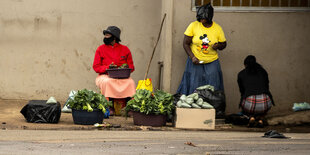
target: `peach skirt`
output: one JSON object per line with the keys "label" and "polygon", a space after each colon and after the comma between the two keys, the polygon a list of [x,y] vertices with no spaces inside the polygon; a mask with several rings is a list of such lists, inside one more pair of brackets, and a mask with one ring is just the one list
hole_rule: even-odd
{"label": "peach skirt", "polygon": [[96,79],[95,81],[97,86],[101,91],[101,92],[105,97],[118,98],[122,98],[131,97],[135,94],[136,90],[136,86],[134,81],[133,79],[129,77],[128,79],[117,79],[109,78],[109,76],[107,75],[99,75]]}

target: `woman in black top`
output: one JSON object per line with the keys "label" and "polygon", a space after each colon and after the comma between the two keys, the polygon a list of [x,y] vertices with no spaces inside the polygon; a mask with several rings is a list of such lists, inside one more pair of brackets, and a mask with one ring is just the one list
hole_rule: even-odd
{"label": "woman in black top", "polygon": [[269,83],[268,74],[262,66],[256,62],[255,56],[249,54],[244,61],[245,69],[239,72],[238,76],[238,80],[239,89],[241,94],[241,98],[239,107],[241,107],[244,114],[250,116],[249,126],[253,126],[257,122],[260,127],[264,126],[263,125],[263,118],[274,103],[271,94],[269,90]]}

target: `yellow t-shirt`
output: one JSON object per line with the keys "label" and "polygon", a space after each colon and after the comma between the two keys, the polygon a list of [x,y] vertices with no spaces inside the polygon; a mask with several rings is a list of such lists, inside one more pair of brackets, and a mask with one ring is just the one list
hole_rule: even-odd
{"label": "yellow t-shirt", "polygon": [[184,33],[184,34],[188,36],[193,37],[192,40],[191,49],[193,53],[199,60],[200,61],[204,61],[204,63],[209,63],[214,61],[218,59],[218,55],[217,51],[212,48],[212,45],[219,42],[225,42],[226,40],[224,33],[221,27],[221,26],[214,22],[213,23],[211,27],[207,28],[200,22],[196,21],[194,22],[193,22],[189,25]]}

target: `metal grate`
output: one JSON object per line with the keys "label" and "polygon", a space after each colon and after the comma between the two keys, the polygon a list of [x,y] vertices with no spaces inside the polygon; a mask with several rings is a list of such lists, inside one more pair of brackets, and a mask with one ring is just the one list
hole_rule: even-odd
{"label": "metal grate", "polygon": [[280,11],[284,11],[305,10],[309,11],[310,9],[310,0],[192,0],[192,8],[194,11],[197,7],[205,4],[210,3],[216,8],[216,11],[221,10],[225,11],[226,10],[233,10],[238,11],[238,10],[242,11],[243,10],[253,11],[258,10],[263,10],[267,11],[269,10]]}

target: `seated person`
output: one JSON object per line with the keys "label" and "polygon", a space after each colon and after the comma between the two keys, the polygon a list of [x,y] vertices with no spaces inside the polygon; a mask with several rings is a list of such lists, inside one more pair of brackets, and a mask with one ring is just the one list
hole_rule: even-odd
{"label": "seated person", "polygon": [[263,122],[264,117],[270,109],[274,103],[271,94],[269,90],[269,83],[268,74],[262,66],[256,62],[255,56],[249,54],[244,61],[245,69],[244,69],[238,73],[238,80],[239,89],[241,94],[241,98],[239,107],[241,107],[244,114],[250,116],[249,125],[251,127],[256,124],[260,127],[263,127],[264,123]]}
{"label": "seated person", "polygon": [[[96,51],[94,60],[93,64],[93,68],[95,72],[99,74],[96,80],[96,86],[100,89],[102,94],[108,99],[114,98],[114,100],[121,99],[123,102],[125,98],[132,97],[135,93],[135,83],[132,78],[124,79],[114,79],[109,77],[106,70],[111,66],[118,67],[124,64],[127,64],[126,68],[130,68],[132,73],[135,70],[134,66],[131,53],[128,47],[119,43],[120,41],[120,34],[121,32],[119,28],[115,26],[110,26],[105,30],[103,31],[104,37],[104,44],[99,46]],[[112,107],[110,110],[110,114],[113,115],[114,111]]]}

